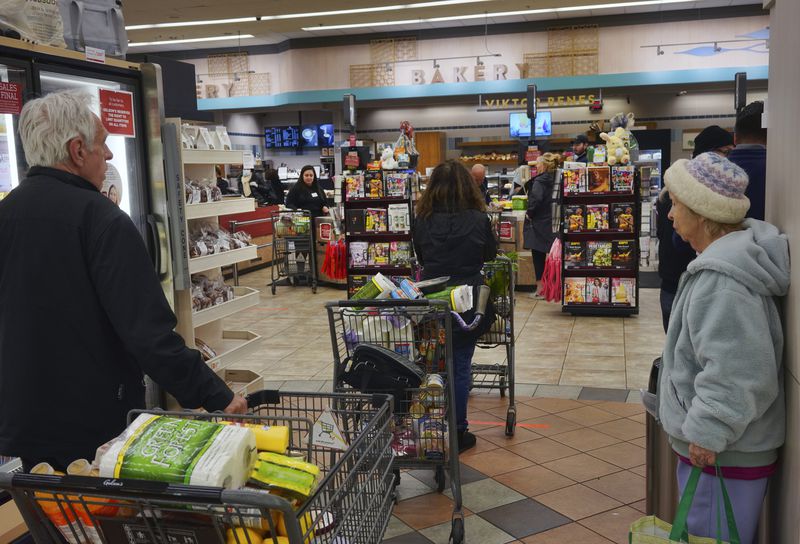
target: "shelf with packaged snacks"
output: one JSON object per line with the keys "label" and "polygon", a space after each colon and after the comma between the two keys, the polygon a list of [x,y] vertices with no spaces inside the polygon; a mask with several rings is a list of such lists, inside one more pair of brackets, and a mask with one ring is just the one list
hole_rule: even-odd
{"label": "shelf with packaged snacks", "polygon": [[209,150],[189,149],[183,148],[181,152],[183,165],[206,165],[229,164],[243,164],[243,151],[221,150]]}
{"label": "shelf with packaged snacks", "polygon": [[185,209],[186,219],[189,220],[206,218],[252,212],[255,210],[255,199],[249,198],[235,197],[237,198],[224,198],[220,201],[192,204],[186,204]]}
{"label": "shelf with packaged snacks", "polygon": [[226,368],[236,361],[240,360],[247,355],[254,353],[258,347],[258,342],[262,336],[250,331],[230,330],[222,330],[220,338],[216,339],[212,348],[216,350],[217,355],[206,362],[211,369],[217,372]]}
{"label": "shelf with packaged snacks", "polygon": [[259,304],[260,291],[247,287],[238,286],[233,288],[233,299],[192,313],[193,323],[194,327],[198,327],[226,317]]}
{"label": "shelf with packaged snacks", "polygon": [[208,255],[197,257],[189,258],[189,272],[193,274],[253,259],[258,257],[256,245],[251,245],[246,247]]}

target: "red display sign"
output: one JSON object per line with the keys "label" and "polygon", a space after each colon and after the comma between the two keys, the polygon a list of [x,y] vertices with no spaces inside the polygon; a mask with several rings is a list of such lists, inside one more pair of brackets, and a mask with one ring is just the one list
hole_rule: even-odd
{"label": "red display sign", "polygon": [[344,159],[344,165],[349,168],[358,168],[360,162],[359,157],[357,152],[348,152]]}
{"label": "red display sign", "polygon": [[133,97],[132,93],[124,91],[116,91],[104,89],[99,89],[99,96],[101,115],[101,121],[108,132],[112,135],[119,135],[127,137],[135,137],[135,131],[133,105]]}
{"label": "red display sign", "polygon": [[319,232],[318,239],[321,241],[332,241],[332,228],[333,226],[329,223],[321,223],[319,226]]}
{"label": "red display sign", "polygon": [[513,240],[513,227],[511,222],[505,221],[500,221],[499,236],[501,240]]}
{"label": "red display sign", "polygon": [[4,82],[0,82],[0,114],[8,114],[17,115],[20,113],[22,106],[22,85],[17,83]]}

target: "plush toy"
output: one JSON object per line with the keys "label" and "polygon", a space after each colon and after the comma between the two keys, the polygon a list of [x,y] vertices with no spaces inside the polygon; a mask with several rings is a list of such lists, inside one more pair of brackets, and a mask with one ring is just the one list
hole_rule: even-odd
{"label": "plush toy", "polygon": [[616,128],[620,127],[628,131],[632,130],[635,123],[635,115],[631,112],[626,115],[623,113],[619,113],[612,117],[609,122],[612,130],[616,130]]}
{"label": "plush toy", "polygon": [[394,157],[394,153],[391,147],[388,146],[383,149],[381,157],[381,167],[387,170],[396,169],[398,166],[397,162]]}
{"label": "plush toy", "polygon": [[626,165],[630,163],[629,136],[628,131],[621,127],[617,127],[613,134],[601,133],[600,136],[606,143],[607,151],[607,163],[611,166],[618,164]]}
{"label": "plush toy", "polygon": [[609,122],[612,131],[616,132],[620,127],[627,133],[627,138],[623,138],[625,145],[630,155],[629,160],[638,160],[638,153],[639,149],[638,142],[632,130],[635,123],[635,116],[632,112],[627,114],[619,113],[612,117]]}

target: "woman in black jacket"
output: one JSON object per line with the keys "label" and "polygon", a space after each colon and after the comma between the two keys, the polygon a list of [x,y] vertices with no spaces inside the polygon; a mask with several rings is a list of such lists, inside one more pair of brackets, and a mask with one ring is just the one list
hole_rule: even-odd
{"label": "woman in black jacket", "polygon": [[543,274],[547,254],[550,250],[555,238],[552,227],[552,197],[555,174],[560,158],[558,154],[546,153],[540,156],[536,166],[538,175],[526,184],[528,203],[526,217],[523,234],[524,238],[524,247],[531,250],[533,259],[536,280],[537,290]]}
{"label": "woman in black jacket", "polygon": [[324,192],[319,185],[314,167],[310,165],[306,165],[301,170],[299,178],[297,182],[289,191],[286,197],[286,206],[293,209],[304,210],[310,211],[312,217],[316,217],[328,214],[327,200]]}
{"label": "woman in black jacket", "polygon": [[[413,239],[416,256],[423,269],[423,280],[443,276],[450,276],[449,285],[482,285],[484,281],[481,271],[484,263],[496,257],[497,245],[486,211],[486,206],[478,186],[474,182],[469,171],[459,161],[449,160],[434,169],[427,186],[416,207],[416,221],[413,228]],[[459,451],[465,451],[476,444],[476,437],[468,431],[467,411],[472,359],[480,331],[470,333],[453,330],[453,359],[455,379],[456,410]],[[491,324],[490,318],[484,317],[486,323]]]}

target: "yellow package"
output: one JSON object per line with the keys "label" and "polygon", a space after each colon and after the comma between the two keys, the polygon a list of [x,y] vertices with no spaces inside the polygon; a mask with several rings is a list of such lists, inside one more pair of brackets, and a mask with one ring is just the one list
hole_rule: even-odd
{"label": "yellow package", "polygon": [[225,424],[245,427],[253,431],[256,439],[256,447],[258,451],[274,452],[275,453],[284,454],[288,451],[290,436],[290,431],[288,426],[276,426],[253,424],[247,424],[235,422],[222,422]]}

